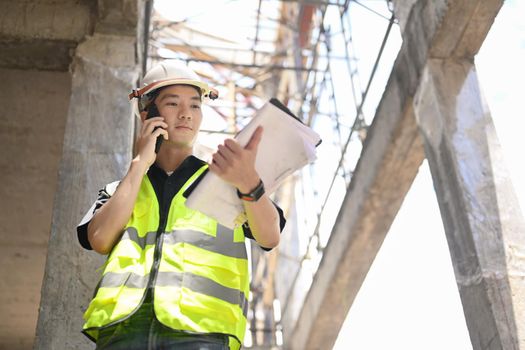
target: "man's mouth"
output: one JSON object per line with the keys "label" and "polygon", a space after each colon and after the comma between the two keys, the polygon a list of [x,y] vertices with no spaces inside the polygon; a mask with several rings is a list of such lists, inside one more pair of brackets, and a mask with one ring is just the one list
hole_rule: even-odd
{"label": "man's mouth", "polygon": [[189,126],[184,125],[183,125],[176,126],[176,129],[184,129],[191,130],[193,129]]}

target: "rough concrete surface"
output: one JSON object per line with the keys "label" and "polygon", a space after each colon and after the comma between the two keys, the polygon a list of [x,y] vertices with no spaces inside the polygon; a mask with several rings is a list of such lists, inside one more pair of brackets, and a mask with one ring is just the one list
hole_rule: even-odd
{"label": "rough concrete surface", "polygon": [[0,69],[0,80],[8,87],[0,95],[0,105],[4,107],[0,113],[0,147],[3,153],[0,159],[1,177],[3,185],[0,189],[2,204],[0,220],[0,263],[1,268],[0,288],[0,349],[29,349],[32,345],[40,298],[40,292],[50,229],[54,195],[56,188],[58,166],[62,151],[62,145],[71,86],[70,74],[62,72],[47,72]]}
{"label": "rough concrete surface", "polygon": [[77,43],[84,39],[85,35],[93,32],[94,22],[93,10],[96,6],[96,1],[91,0],[23,1],[12,1],[0,0],[0,67],[23,69],[33,69],[67,71]]}
{"label": "rough concrete surface", "polygon": [[122,177],[127,169],[131,156],[133,128],[133,120],[127,96],[137,81],[138,71],[135,61],[135,38],[96,34],[79,46],[73,63],[72,90],[57,190],[54,204],[52,225],[35,344],[35,349],[92,349],[92,343],[80,333],[83,322],[82,315],[87,307],[99,277],[96,269],[103,263],[103,257],[95,253],[82,250],[77,241],[75,227],[95,199],[99,189],[106,184]]}
{"label": "rough concrete surface", "polygon": [[425,140],[425,147],[443,220],[455,273],[473,349],[525,349],[525,309],[523,302],[525,287],[525,235],[525,224],[504,163],[501,148],[495,132],[491,117],[482,98],[474,66],[470,60],[445,60],[433,59],[428,63],[416,101],[417,118]]}
{"label": "rough concrete surface", "polygon": [[26,39],[37,40],[41,39],[63,41],[72,41],[76,42],[81,41],[87,32],[92,32],[93,23],[92,10],[96,3],[95,1],[64,0],[60,1],[10,1],[2,0],[0,3],[2,10],[0,13],[0,32],[2,37],[8,37],[21,40]]}

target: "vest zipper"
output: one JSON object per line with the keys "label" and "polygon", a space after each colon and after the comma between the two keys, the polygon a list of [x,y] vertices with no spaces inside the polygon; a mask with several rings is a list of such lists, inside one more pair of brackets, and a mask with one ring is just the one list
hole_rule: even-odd
{"label": "vest zipper", "polygon": [[[154,258],[152,266],[150,273],[150,277],[147,284],[146,289],[145,296],[150,290],[150,288],[154,286],[156,279],[160,262],[163,241],[162,239],[162,235],[165,230],[171,202],[166,203],[166,186],[169,182],[167,178],[164,184],[163,195],[162,203],[159,203],[159,226],[156,235],[156,239],[154,253]],[[154,294],[152,289],[151,291],[151,297],[153,308],[154,306]]]}
{"label": "vest zipper", "polygon": [[[156,234],[156,240],[154,254],[154,258],[152,266],[150,273],[150,277],[147,284],[146,289],[146,293],[150,291],[150,287],[154,286],[158,271],[160,263],[160,259],[163,241],[162,239],[162,235],[165,229],[167,222],[167,215],[162,215],[162,212],[159,227]],[[152,289],[151,291],[152,295],[151,296],[152,303],[154,306],[154,294]]]}

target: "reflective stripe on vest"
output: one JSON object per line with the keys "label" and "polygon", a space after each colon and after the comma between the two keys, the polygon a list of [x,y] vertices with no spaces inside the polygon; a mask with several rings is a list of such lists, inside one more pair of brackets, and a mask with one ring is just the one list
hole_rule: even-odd
{"label": "reflective stripe on vest", "polygon": [[[157,232],[159,224],[159,207],[154,190],[147,176],[143,179],[131,217],[119,241],[108,258],[97,291],[84,316],[86,320],[83,331],[93,338],[97,338],[99,328],[120,322],[128,317],[139,307],[149,282],[153,278],[155,313],[160,322],[174,329],[208,333],[223,333],[231,336],[230,344],[243,342],[248,307],[249,277],[247,255],[242,227],[230,230],[203,214],[187,208],[182,194],[205,169],[205,165],[190,178],[172,200],[165,229],[160,236]],[[151,273],[156,243],[161,251],[158,270],[154,277]],[[157,244],[158,234],[161,239]]]}
{"label": "reflective stripe on vest", "polygon": [[[217,237],[211,237],[210,235],[194,230],[184,230],[174,231],[164,236],[164,243],[174,244],[182,242],[191,243],[205,249],[227,256],[243,259],[247,259],[247,254],[244,242],[234,242],[232,245],[233,237],[233,231],[219,224],[217,225]],[[140,237],[135,228],[129,227],[123,234],[121,240],[131,240],[144,250],[147,245],[154,245],[156,240],[156,232],[148,232],[145,237]]]}
{"label": "reflective stripe on vest", "polygon": [[[155,286],[163,286],[182,287],[182,280],[184,275],[185,283],[192,290],[199,293],[204,294],[238,305],[243,311],[243,315],[247,317],[247,311],[248,301],[244,292],[229,288],[211,280],[200,276],[189,273],[167,272],[158,272],[156,280]],[[114,288],[124,286],[130,288],[146,288],[150,275],[143,276],[132,273],[125,273],[107,272],[102,279],[99,288]]]}
{"label": "reflective stripe on vest", "polygon": [[227,256],[240,259],[247,259],[246,247],[244,242],[233,242],[234,236],[233,231],[219,224],[217,228],[217,237],[213,237],[207,234],[193,230],[176,230],[164,236],[164,244],[175,244],[183,242],[190,243],[203,249]]}
{"label": "reflective stripe on vest", "polygon": [[132,227],[128,227],[124,232],[121,238],[121,240],[130,240],[136,243],[137,243],[140,248],[145,249],[147,245],[154,245],[156,241],[156,236],[157,232],[156,231],[148,232],[145,237],[140,237],[136,228]]}

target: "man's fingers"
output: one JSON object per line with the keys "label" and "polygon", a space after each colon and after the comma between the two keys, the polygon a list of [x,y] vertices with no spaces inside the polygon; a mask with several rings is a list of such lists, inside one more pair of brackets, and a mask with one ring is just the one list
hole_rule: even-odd
{"label": "man's fingers", "polygon": [[252,135],[248,143],[245,147],[245,149],[252,150],[257,150],[257,148],[261,140],[263,131],[263,127],[259,125]]}
{"label": "man's fingers", "polygon": [[161,128],[157,128],[159,129],[154,130],[151,135],[155,137],[155,139],[161,135],[163,136],[164,140],[168,140],[168,133],[165,129]]}
{"label": "man's fingers", "polygon": [[228,149],[234,154],[240,153],[242,151],[242,147],[238,144],[238,142],[232,139],[226,139],[224,142],[224,147]]}
{"label": "man's fingers", "polygon": [[222,170],[226,165],[227,163],[226,159],[218,152],[216,152],[212,157],[212,162],[217,165],[216,166]]}
{"label": "man's fingers", "polygon": [[226,159],[232,159],[234,156],[234,152],[229,148],[223,145],[219,145],[218,148],[218,153],[219,153]]}
{"label": "man's fingers", "polygon": [[147,119],[143,122],[143,125],[146,126],[152,123],[154,123],[160,121],[164,121],[164,118],[160,116],[156,117],[155,117]]}
{"label": "man's fingers", "polygon": [[143,127],[143,135],[147,135],[152,133],[155,128],[156,127],[160,127],[164,129],[165,129],[169,126],[167,124],[162,117],[154,117],[156,118],[152,118],[145,121]]}

